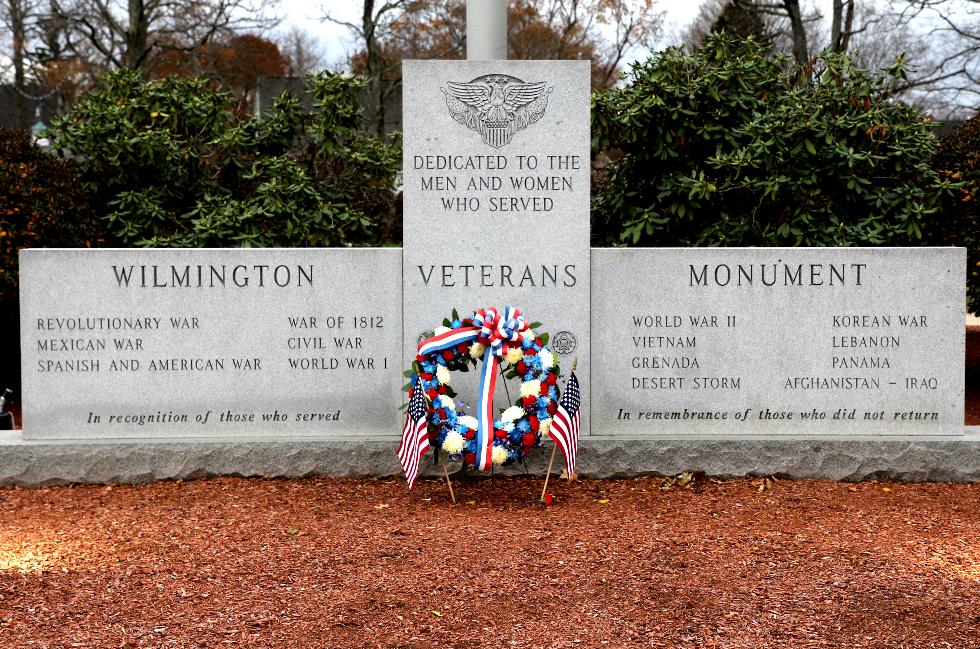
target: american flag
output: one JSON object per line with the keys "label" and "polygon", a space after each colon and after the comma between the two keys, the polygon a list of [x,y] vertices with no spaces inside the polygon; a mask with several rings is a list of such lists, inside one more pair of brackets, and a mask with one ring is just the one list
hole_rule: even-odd
{"label": "american flag", "polygon": [[406,475],[409,489],[413,488],[418,475],[421,458],[429,449],[427,417],[427,410],[421,386],[416,385],[408,406],[398,455]]}
{"label": "american flag", "polygon": [[564,454],[566,462],[567,472],[570,478],[574,473],[576,456],[580,427],[580,391],[578,382],[573,370],[566,383],[565,390],[558,404],[558,409],[553,418],[551,427],[548,432],[551,437]]}

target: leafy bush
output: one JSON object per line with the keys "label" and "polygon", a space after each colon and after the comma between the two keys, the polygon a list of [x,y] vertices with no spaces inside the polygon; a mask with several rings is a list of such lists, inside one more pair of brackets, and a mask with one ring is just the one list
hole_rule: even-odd
{"label": "leafy bush", "polygon": [[74,112],[53,125],[56,146],[70,151],[81,160],[82,179],[96,197],[96,207],[104,213],[110,230],[122,244],[132,246],[328,246],[386,242],[394,234],[391,215],[395,210],[394,184],[400,153],[394,145],[359,131],[358,79],[349,75],[323,73],[307,78],[320,110],[312,115],[305,113],[296,98],[284,94],[259,118],[238,118],[231,109],[234,100],[226,93],[209,88],[206,80],[172,77],[147,83],[130,71],[108,73],[99,90],[88,94]]}
{"label": "leafy bush", "polygon": [[0,374],[0,390],[9,387],[20,392],[19,360],[18,251],[23,248],[44,247],[77,247],[100,245],[105,236],[101,224],[90,207],[90,197],[77,180],[73,163],[44,152],[33,143],[30,133],[21,129],[10,129],[0,126],[0,336],[6,342],[4,370]]}
{"label": "leafy bush", "polygon": [[18,251],[22,248],[45,247],[85,247],[102,244],[104,232],[89,205],[91,198],[75,177],[75,164],[44,152],[34,144],[29,131],[0,127],[0,301],[5,305],[17,303],[17,287]]}
{"label": "leafy bush", "polygon": [[612,158],[597,182],[593,203],[593,241],[598,245],[711,246],[768,245],[891,245],[921,240],[924,224],[933,222],[944,198],[954,193],[956,183],[929,167],[936,144],[929,121],[912,108],[887,100],[889,85],[904,74],[900,66],[875,75],[853,67],[845,56],[825,54],[817,58],[804,81],[780,59],[767,59],[763,45],[722,33],[712,37],[692,55],[672,48],[634,66],[627,86],[593,96],[593,149]]}
{"label": "leafy bush", "polygon": [[964,246],[968,249],[967,268],[967,295],[969,304],[973,313],[980,313],[980,114],[967,122],[960,128],[941,139],[938,150],[933,161],[933,166],[941,173],[963,185],[956,194],[947,198],[942,214],[931,221],[929,229],[930,241],[938,245],[955,245]]}

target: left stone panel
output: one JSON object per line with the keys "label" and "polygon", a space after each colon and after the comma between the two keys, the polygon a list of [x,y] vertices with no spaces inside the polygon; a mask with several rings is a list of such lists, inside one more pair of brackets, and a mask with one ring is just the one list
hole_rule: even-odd
{"label": "left stone panel", "polygon": [[397,436],[400,432],[402,316],[401,249],[254,249],[128,250],[24,250],[20,257],[21,336],[24,439],[80,439],[236,437],[241,438]]}

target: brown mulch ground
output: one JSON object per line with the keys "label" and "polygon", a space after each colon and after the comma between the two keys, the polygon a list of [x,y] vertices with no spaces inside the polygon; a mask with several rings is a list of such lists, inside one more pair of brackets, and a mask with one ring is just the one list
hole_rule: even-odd
{"label": "brown mulch ground", "polygon": [[402,481],[321,479],[283,481],[227,478],[151,485],[0,490],[0,647],[470,647],[719,647],[732,648],[863,647],[980,648],[980,485],[845,483],[813,481],[697,481],[684,487],[652,478],[555,484],[556,504],[546,508],[534,503],[541,481],[517,478],[457,485],[463,503],[453,507],[443,484],[425,480],[410,494]]}

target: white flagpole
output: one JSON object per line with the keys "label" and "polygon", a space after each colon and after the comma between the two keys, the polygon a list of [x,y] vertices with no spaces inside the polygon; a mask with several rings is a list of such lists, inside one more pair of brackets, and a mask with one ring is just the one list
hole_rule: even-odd
{"label": "white flagpole", "polygon": [[467,60],[507,60],[507,0],[466,0],[466,26]]}

